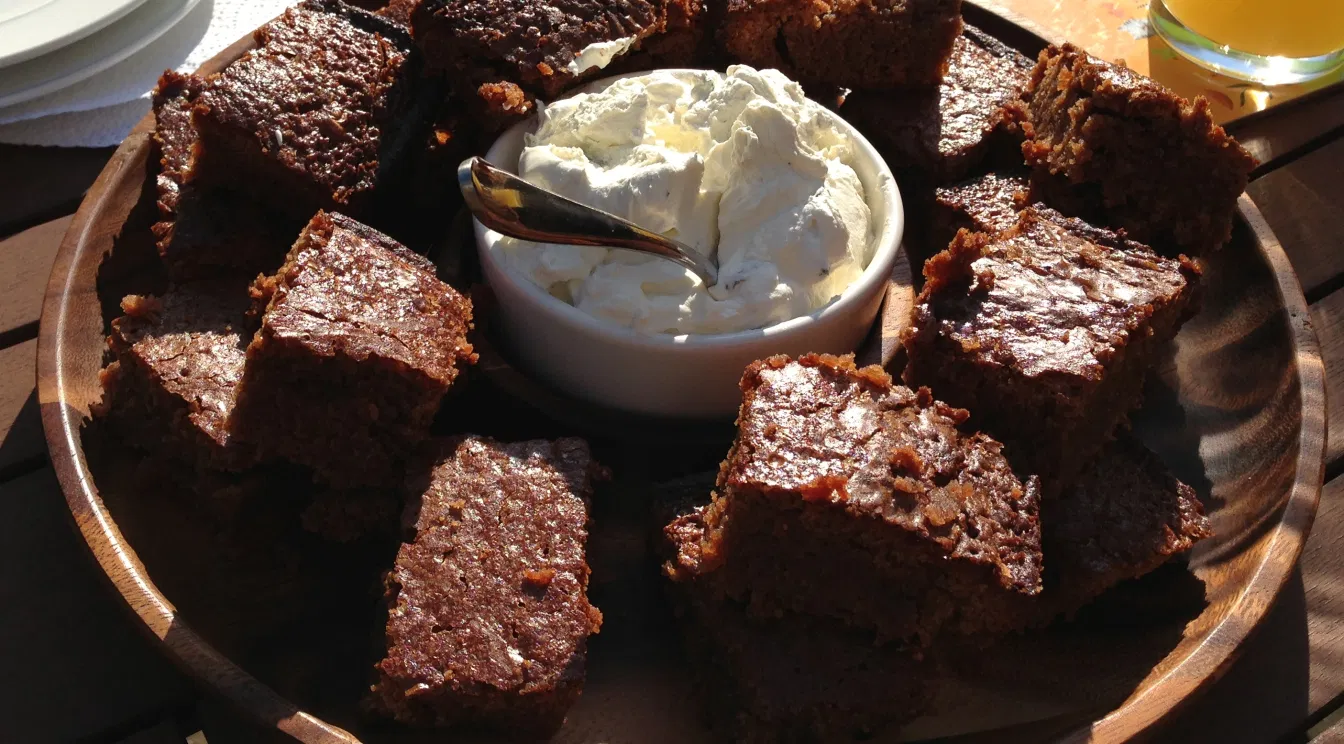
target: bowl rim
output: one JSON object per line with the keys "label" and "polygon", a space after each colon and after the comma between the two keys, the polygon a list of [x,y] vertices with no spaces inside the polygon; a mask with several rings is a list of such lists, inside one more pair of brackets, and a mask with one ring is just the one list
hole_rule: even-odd
{"label": "bowl rim", "polygon": [[[859,310],[862,300],[884,286],[902,249],[906,222],[902,195],[891,168],[873,145],[854,127],[833,111],[809,98],[855,143],[856,158],[866,159],[874,166],[876,194],[865,194],[870,209],[878,201],[885,202],[888,217],[872,237],[873,253],[859,277],[836,298],[810,313],[759,328],[712,334],[647,334],[599,319],[553,296],[512,269],[506,259],[498,255],[497,241],[489,238],[500,235],[472,217],[473,234],[482,263],[490,265],[492,275],[503,277],[515,291],[520,292],[543,312],[574,331],[630,346],[655,349],[700,348],[720,348],[754,344],[799,331],[813,324],[848,315]],[[501,162],[501,150],[511,149],[536,125],[537,115],[533,114],[501,133],[487,150],[486,158],[498,167],[516,173],[517,162]],[[570,92],[564,98],[604,88],[619,80],[661,72],[706,72],[689,68],[661,68],[654,70],[615,75],[595,80]]]}

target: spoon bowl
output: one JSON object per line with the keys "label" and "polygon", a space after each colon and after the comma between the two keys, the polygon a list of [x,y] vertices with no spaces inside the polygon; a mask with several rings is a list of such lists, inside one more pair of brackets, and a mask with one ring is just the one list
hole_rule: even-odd
{"label": "spoon bowl", "polygon": [[459,185],[468,208],[481,223],[504,235],[533,242],[620,248],[637,251],[669,260],[693,272],[709,287],[717,284],[718,268],[712,259],[681,243],[648,230],[615,215],[580,203],[536,185],[479,157],[473,157],[464,161],[458,168]]}

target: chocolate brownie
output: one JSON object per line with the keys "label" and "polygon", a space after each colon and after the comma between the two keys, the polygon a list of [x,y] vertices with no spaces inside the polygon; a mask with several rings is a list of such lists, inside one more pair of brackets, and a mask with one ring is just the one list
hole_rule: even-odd
{"label": "chocolate brownie", "polygon": [[948,248],[924,264],[925,285],[917,299],[911,326],[902,337],[909,359],[904,375],[907,384],[928,386],[950,403],[973,410],[976,426],[1005,442],[1008,456],[1021,471],[1040,475],[1047,498],[1066,486],[1101,449],[1118,424],[1139,402],[1144,375],[1161,347],[1172,338],[1191,309],[1199,270],[1190,261],[1163,258],[1130,241],[1110,241],[1111,234],[1076,223],[1072,229],[1042,207],[1025,208],[1014,227],[998,234],[960,232]]}
{"label": "chocolate brownie", "polygon": [[[713,596],[695,582],[673,583],[672,599],[683,624],[683,632],[704,701],[728,740],[740,742],[838,741],[871,735],[897,727],[919,715],[931,700],[932,658],[911,647],[899,644],[876,644],[872,635],[816,618],[793,615],[763,620],[751,618],[741,604]],[[673,561],[664,569],[671,574],[690,575],[699,571],[699,551],[707,536],[703,505],[685,510],[665,527],[663,535]]]}
{"label": "chocolate brownie", "polygon": [[839,111],[879,149],[894,170],[932,184],[946,183],[963,177],[995,151],[1009,153],[1013,162],[1021,162],[1019,153],[1021,106],[1017,102],[1029,80],[1030,60],[969,26],[966,33],[955,39],[946,77],[934,87],[910,90],[862,91],[849,95]]}
{"label": "chocolate brownie", "polygon": [[834,85],[858,90],[937,85],[947,71],[949,57],[962,25],[959,0],[829,0],[820,3],[807,0],[727,0],[726,11],[718,32],[720,42],[731,58],[758,68],[776,68],[806,84]]}
{"label": "chocolate brownie", "polygon": [[1124,229],[1131,238],[1147,243],[1166,255],[1199,255],[1217,248],[1229,238],[1237,199],[1257,161],[1213,121],[1207,102],[1201,96],[1191,103],[1157,82],[1119,66],[1106,63],[1069,44],[1042,50],[1025,95],[1030,134],[1021,150],[1032,169],[1033,196],[1055,208],[1096,223]]}
{"label": "chocolate brownie", "polygon": [[152,97],[156,123],[153,137],[160,165],[156,181],[159,221],[152,226],[158,250],[171,278],[177,281],[218,277],[222,273],[250,275],[275,269],[300,226],[269,212],[245,196],[226,189],[204,191],[187,182],[199,140],[190,112],[204,83],[203,79],[165,71]]}
{"label": "chocolate brownie", "polygon": [[428,463],[411,471],[406,522],[412,536],[401,546],[387,580],[389,599],[385,657],[377,666],[378,678],[372,689],[375,706],[402,722],[423,725],[477,725],[541,739],[557,730],[579,694],[583,683],[587,637],[600,629],[602,614],[586,598],[589,570],[585,557],[592,480],[597,469],[583,440],[537,440],[506,444],[471,436],[430,442]]}
{"label": "chocolate brownie", "polygon": [[796,361],[777,356],[748,366],[741,382],[744,397],[738,420],[738,436],[719,474],[716,499],[705,509],[706,534],[699,547],[701,561],[693,568],[672,567],[674,581],[707,581],[721,595],[748,602],[753,613],[767,618],[787,610],[825,617],[875,631],[881,640],[929,640],[941,631],[988,632],[1002,629],[999,604],[1039,593],[1041,561],[1036,479],[1020,482],[993,439],[960,430],[968,414],[934,400],[927,389],[915,391],[894,384],[880,367],[855,368],[852,359],[810,354]]}
{"label": "chocolate brownie", "polygon": [[247,349],[247,362],[235,412],[234,431],[267,452],[313,468],[323,480],[343,487],[378,486],[399,480],[400,465],[413,447],[424,439],[442,398],[457,377],[460,366],[476,361],[465,335],[471,324],[471,304],[465,297],[436,278],[433,264],[382,234],[343,215],[319,212],[304,230],[277,274],[259,279],[253,289],[262,312],[260,328]]}
{"label": "chocolate brownie", "polygon": [[229,424],[244,366],[246,346],[251,336],[245,329],[244,314],[249,302],[244,281],[212,281],[173,286],[162,298],[128,296],[122,302],[123,316],[114,320],[108,342],[115,359],[99,374],[105,393],[98,413],[111,418],[131,443],[150,452],[201,468],[232,470],[242,469],[256,461],[255,451],[232,435]]}
{"label": "chocolate brownie", "polygon": [[230,185],[305,220],[321,207],[365,218],[374,211],[377,194],[395,181],[405,147],[419,132],[424,116],[416,113],[420,58],[405,27],[335,0],[307,0],[254,32],[257,47],[212,77],[197,97],[193,115],[204,148],[191,177]]}
{"label": "chocolate brownie", "polygon": [[1046,557],[1045,586],[1039,601],[1045,607],[1043,620],[1060,613],[1069,614],[1118,583],[1148,574],[1175,556],[1189,551],[1201,540],[1213,535],[1202,505],[1194,490],[1174,477],[1162,462],[1128,431],[1119,434],[1061,498],[1048,501],[1041,506],[1042,535]]}
{"label": "chocolate brownie", "polygon": [[601,66],[580,68],[580,54],[594,44],[611,45],[617,59],[659,30],[659,7],[648,0],[424,0],[412,16],[412,29],[430,71],[445,74],[465,100],[472,101],[497,126],[531,111],[534,98],[553,99],[578,81],[600,74]]}

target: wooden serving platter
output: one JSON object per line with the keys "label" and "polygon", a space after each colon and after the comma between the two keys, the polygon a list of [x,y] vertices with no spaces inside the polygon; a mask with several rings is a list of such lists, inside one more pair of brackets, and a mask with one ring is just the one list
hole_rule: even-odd
{"label": "wooden serving platter", "polygon": [[[1323,368],[1301,288],[1278,243],[1250,198],[1243,194],[1232,242],[1208,261],[1203,311],[1186,325],[1147,385],[1145,406],[1133,417],[1136,431],[1207,503],[1216,534],[1191,556],[1190,570],[1174,565],[1111,592],[1071,622],[1008,639],[951,665],[933,712],[900,732],[903,740],[999,741],[1125,741],[1146,732],[1219,676],[1264,617],[1298,558],[1315,514],[1323,476],[1325,413]],[[238,713],[204,722],[243,741],[406,742],[463,738],[408,730],[362,715],[359,704],[378,645],[378,566],[389,566],[394,540],[368,540],[341,547],[323,543],[297,529],[285,473],[265,473],[258,483],[221,482],[208,498],[189,498],[180,479],[89,423],[89,410],[100,399],[105,327],[121,294],[156,287],[149,223],[154,214],[148,116],[117,150],[76,214],[55,261],[45,299],[38,349],[38,394],[51,456],[77,527],[112,585],[168,655]],[[452,420],[503,438],[584,432],[617,478],[595,502],[591,596],[608,620],[591,645],[588,683],[557,742],[685,742],[707,738],[674,626],[661,597],[645,505],[667,480],[712,470],[732,442],[730,426],[684,429],[586,411],[513,369],[504,357],[492,353],[475,374],[486,380],[449,403]],[[897,274],[866,354],[890,363],[911,290],[908,274]],[[967,3],[967,20],[1032,56],[1047,42],[1041,35],[999,13]],[[219,70],[251,45],[247,38],[204,65],[203,72]],[[248,497],[254,487],[271,498],[258,502]]]}

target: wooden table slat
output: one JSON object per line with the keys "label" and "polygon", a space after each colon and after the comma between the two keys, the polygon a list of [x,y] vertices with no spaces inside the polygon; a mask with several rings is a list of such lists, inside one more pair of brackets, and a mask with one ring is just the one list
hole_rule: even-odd
{"label": "wooden table slat", "polygon": [[1303,149],[1319,142],[1321,138],[1344,127],[1344,84],[1337,84],[1288,103],[1228,124],[1226,128],[1260,161],[1261,165],[1257,172],[1268,172],[1276,169]]}
{"label": "wooden table slat", "polygon": [[73,210],[113,153],[115,148],[67,148],[20,146],[0,144],[0,161],[4,177],[0,179],[0,235],[4,235]]}
{"label": "wooden table slat", "polygon": [[1344,413],[1340,407],[1344,402],[1344,288],[1332,293],[1311,307],[1311,319],[1321,344],[1322,359],[1325,366],[1327,396],[1327,443],[1326,460],[1328,472],[1335,472],[1344,462]]}
{"label": "wooden table slat", "polygon": [[18,466],[46,456],[46,451],[35,390],[35,359],[37,343],[35,339],[0,350],[0,478]]}
{"label": "wooden table slat", "polygon": [[193,686],[144,638],[120,600],[112,595],[69,523],[70,517],[52,469],[46,468],[0,485],[0,608],[0,654],[6,674],[0,678],[0,721],[4,721],[3,739],[10,741],[68,741],[120,725],[153,712],[191,703],[196,694]]}
{"label": "wooden table slat", "polygon": [[1276,234],[1293,264],[1309,301],[1323,290],[1335,288],[1335,284],[1344,274],[1344,201],[1341,197],[1339,178],[1344,165],[1344,139],[1339,139],[1251,183],[1247,190]]}
{"label": "wooden table slat", "polygon": [[[41,305],[47,282],[56,253],[73,215],[68,215],[33,227],[0,242],[0,340],[11,338],[0,345],[8,345],[27,338],[11,336],[16,330],[37,322],[41,314]],[[36,331],[33,327],[27,337],[36,338]]]}

